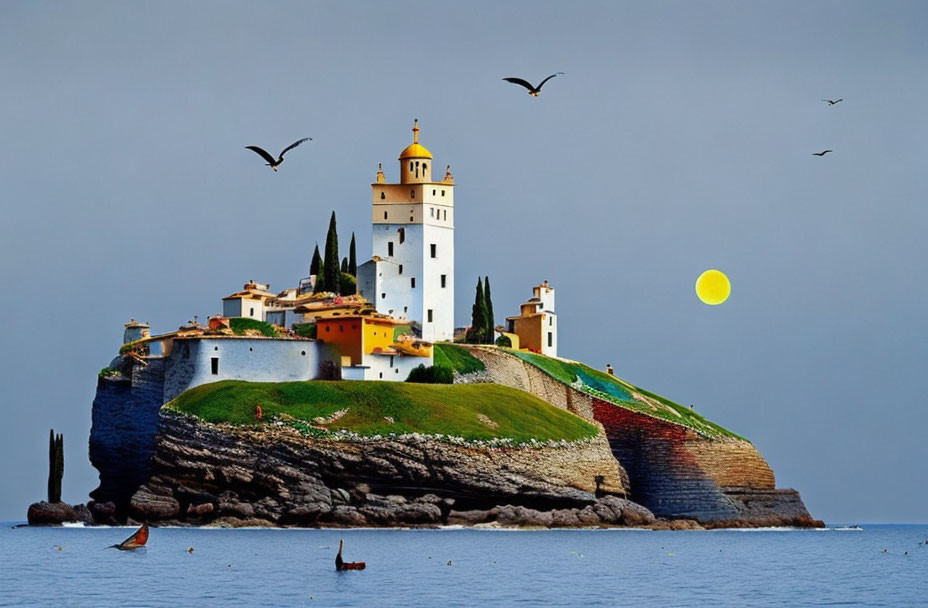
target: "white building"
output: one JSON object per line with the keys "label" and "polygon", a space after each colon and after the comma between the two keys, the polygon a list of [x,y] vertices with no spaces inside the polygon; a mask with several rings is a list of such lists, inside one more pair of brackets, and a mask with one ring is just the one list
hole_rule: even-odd
{"label": "white building", "polygon": [[244,285],[242,291],[223,298],[223,317],[245,317],[261,321],[265,321],[265,308],[276,298],[275,294],[269,292],[269,285],[250,281]]}
{"label": "white building", "polygon": [[442,181],[432,181],[432,154],[418,142],[419,129],[416,123],[413,129],[414,142],[400,153],[400,183],[387,184],[381,167],[372,188],[373,258],[358,268],[358,292],[371,301],[380,313],[411,321],[426,341],[452,340],[454,327],[454,226],[453,203],[454,181],[448,168]]}
{"label": "white building", "polygon": [[533,297],[520,306],[520,315],[507,318],[508,332],[517,335],[519,340],[519,348],[525,349],[545,355],[557,357],[557,317],[555,313],[555,291],[546,280],[533,288]]}

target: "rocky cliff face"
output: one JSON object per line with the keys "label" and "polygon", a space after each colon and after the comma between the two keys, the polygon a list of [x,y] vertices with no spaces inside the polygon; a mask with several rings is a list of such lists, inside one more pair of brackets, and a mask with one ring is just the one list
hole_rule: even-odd
{"label": "rocky cliff face", "polygon": [[524,390],[589,420],[595,420],[604,426],[613,454],[628,473],[631,499],[643,505],[660,517],[693,519],[707,526],[810,526],[821,524],[812,519],[795,489],[775,489],[774,473],[750,442],[735,438],[706,438],[685,427],[629,410],[582,392],[551,377],[526,361],[500,350],[475,348],[470,351],[487,366],[482,379]]}
{"label": "rocky cliff face", "polygon": [[89,494],[99,503],[112,503],[116,506],[118,518],[124,518],[129,499],[139,486],[147,480],[150,474],[149,463],[154,451],[159,419],[159,410],[163,402],[163,362],[154,358],[146,365],[127,359],[119,359],[118,363],[120,374],[110,378],[98,378],[97,392],[93,404],[89,451],[90,461],[100,474],[100,485]]}
{"label": "rocky cliff face", "polygon": [[90,460],[100,472],[100,486],[91,493],[90,510],[98,523],[125,521],[126,517],[153,522],[329,526],[476,524],[495,521],[505,525],[573,526],[578,525],[654,525],[654,517],[700,522],[704,526],[815,525],[796,491],[776,489],[773,471],[750,443],[736,438],[710,439],[684,427],[617,406],[558,381],[526,361],[496,349],[476,349],[472,352],[488,366],[469,380],[496,382],[530,392],[551,404],[601,424],[605,432],[594,441],[564,447],[485,449],[422,440],[338,442],[304,437],[291,428],[267,427],[263,432],[208,425],[163,409],[163,370],[156,359],[146,365],[126,359],[119,364],[121,375],[99,381],[90,440]]}
{"label": "rocky cliff face", "polygon": [[417,439],[383,441],[339,441],[306,437],[289,427],[267,427],[257,430],[211,425],[166,409],[161,411],[160,430],[151,464],[151,478],[134,493],[129,504],[129,515],[139,521],[201,524],[217,522],[235,525],[364,526],[467,524],[495,521],[508,525],[637,525],[653,523],[654,517],[646,509],[613,495],[596,499],[596,477],[600,477],[600,491],[623,493],[626,480],[604,437],[556,448],[474,448]]}

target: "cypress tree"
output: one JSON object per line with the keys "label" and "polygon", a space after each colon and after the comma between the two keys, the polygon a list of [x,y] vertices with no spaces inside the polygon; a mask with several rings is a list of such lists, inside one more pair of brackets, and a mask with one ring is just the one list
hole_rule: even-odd
{"label": "cypress tree", "polygon": [[319,275],[319,269],[322,261],[318,246],[318,243],[316,243],[310,267],[309,274],[312,275]]}
{"label": "cypress tree", "polygon": [[55,435],[53,429],[51,429],[49,439],[49,463],[48,494],[47,498],[49,503],[56,503],[61,501],[61,487],[64,469],[63,440],[63,434]]}
{"label": "cypress tree", "polygon": [[314,286],[313,293],[320,293],[326,291],[325,286],[324,265],[320,260],[319,266],[317,270],[316,279]]}
{"label": "cypress tree", "polygon": [[338,253],[338,241],[335,212],[333,211],[331,217],[325,245],[325,254],[323,262],[324,290],[330,292],[339,293],[340,281],[340,261]]}
{"label": "cypress tree", "polygon": [[485,338],[487,322],[487,310],[483,287],[483,282],[478,278],[476,289],[475,301],[472,308],[472,320],[471,327],[466,337],[466,342],[474,344],[480,344],[484,342]]}
{"label": "cypress tree", "polygon": [[342,258],[341,267],[341,272],[344,273],[348,273],[349,264],[347,256],[346,258]]}
{"label": "cypress tree", "polygon": [[349,258],[348,273],[353,276],[357,277],[357,261],[356,254],[355,235],[353,231],[352,234],[349,249]]}
{"label": "cypress tree", "polygon": [[486,333],[484,341],[485,344],[492,344],[495,331],[495,325],[489,279],[487,275],[484,279],[484,297],[486,305],[487,315]]}

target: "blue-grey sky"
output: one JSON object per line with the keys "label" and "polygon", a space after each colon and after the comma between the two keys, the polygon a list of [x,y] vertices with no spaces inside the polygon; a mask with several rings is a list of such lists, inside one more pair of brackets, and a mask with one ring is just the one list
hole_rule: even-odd
{"label": "blue-grey sky", "polygon": [[[86,456],[96,372],[113,358],[128,317],[149,321],[157,332],[221,311],[220,299],[253,278],[283,290],[306,274],[314,243],[324,237],[330,211],[336,210],[344,248],[355,230],[361,258],[370,254],[370,186],[380,161],[392,182],[415,116],[437,167],[451,163],[456,181],[456,318],[466,325],[477,275],[490,275],[497,321],[517,312],[533,285],[547,278],[557,290],[561,354],[600,367],[612,362],[618,375],[696,409],[753,441],[775,470],[779,485],[799,489],[813,515],[832,521],[927,521],[925,372],[928,295],[928,182],[924,101],[928,96],[928,5],[921,2],[558,2],[238,3],[224,2],[7,2],[0,5],[0,276],[7,290],[0,320],[0,463],[0,520],[24,519],[27,504],[45,495],[48,428],[64,431],[66,450],[65,500],[83,502],[98,479]],[[734,284],[730,301],[715,308],[699,303],[692,286],[703,269],[725,270]],[[289,153],[278,175],[242,146],[255,144],[275,152],[304,135],[315,139]],[[536,81],[562,70],[536,100],[500,78],[517,75]],[[819,99],[844,97],[834,108]]]}

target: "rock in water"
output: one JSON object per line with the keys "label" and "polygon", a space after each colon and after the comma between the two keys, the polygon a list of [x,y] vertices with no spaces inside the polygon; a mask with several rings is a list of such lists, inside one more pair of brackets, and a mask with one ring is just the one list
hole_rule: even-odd
{"label": "rock in water", "polygon": [[30,525],[59,525],[66,522],[75,522],[80,520],[79,514],[69,505],[63,502],[50,503],[45,501],[40,501],[29,506],[27,513],[27,520]]}

